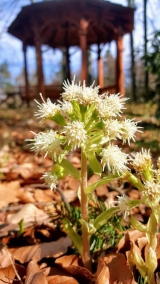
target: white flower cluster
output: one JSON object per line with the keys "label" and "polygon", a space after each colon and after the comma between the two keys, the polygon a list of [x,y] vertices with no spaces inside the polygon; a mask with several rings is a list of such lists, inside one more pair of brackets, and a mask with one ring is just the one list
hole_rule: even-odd
{"label": "white flower cluster", "polygon": [[[45,158],[48,155],[57,162],[61,160],[59,157],[63,158],[67,151],[80,148],[86,153],[93,150],[93,154],[99,155],[103,170],[106,166],[112,173],[120,174],[127,170],[128,155],[122,152],[120,148],[113,144],[113,140],[120,139],[124,142],[130,143],[130,140],[135,140],[135,134],[140,128],[134,120],[127,119],[123,120],[121,118],[122,110],[127,99],[117,94],[107,95],[109,94],[98,95],[99,87],[94,87],[94,83],[89,87],[87,87],[84,81],[83,84],[76,84],[74,79],[71,83],[68,81],[64,82],[64,91],[61,95],[62,100],[53,104],[49,98],[46,103],[41,94],[42,103],[37,102],[38,110],[35,114],[42,122],[46,119],[51,119],[60,125],[62,127],[58,132],[51,130],[47,132],[34,133],[35,137],[32,140],[32,148],[36,153],[44,155]],[[51,188],[55,188],[56,180],[56,176],[51,173],[47,173],[44,177],[48,184],[50,184]],[[99,134],[103,137],[100,142]]]}
{"label": "white flower cluster", "polygon": [[34,133],[33,133],[35,136],[33,140],[31,140],[33,143],[33,145],[31,149],[37,153],[37,154],[41,154],[45,157],[48,155],[52,158],[56,160],[59,155],[60,155],[62,150],[60,146],[60,141],[58,137],[57,136],[57,132],[52,130],[51,130],[47,132],[39,132],[38,134]]}
{"label": "white flower cluster", "polygon": [[124,218],[125,220],[128,215],[129,217],[132,207],[130,205],[129,200],[130,200],[128,196],[124,195],[120,196],[117,196],[118,200],[113,202],[117,205],[118,205],[119,209],[119,210],[123,215],[124,213]]}
{"label": "white flower cluster", "polygon": [[103,167],[103,169],[106,165],[110,171],[114,173],[118,173],[119,174],[127,170],[128,169],[126,165],[127,163],[127,157],[128,155],[122,152],[120,148],[116,145],[112,145],[112,144],[107,147],[108,148],[103,148],[101,153],[102,159],[101,159]]}
{"label": "white flower cluster", "polygon": [[42,119],[41,121],[42,123],[45,119],[49,118],[48,119],[52,117],[58,112],[60,111],[60,106],[56,104],[53,104],[49,98],[48,98],[46,102],[44,100],[42,94],[40,94],[42,101],[41,105],[38,101],[35,100],[39,109],[38,108],[38,112],[35,113],[35,117],[36,116],[41,119]]}
{"label": "white flower cluster", "polygon": [[133,156],[133,158],[131,158],[131,161],[134,169],[138,172],[142,172],[146,170],[151,167],[151,157],[150,150],[145,150],[142,148],[141,152],[135,153],[137,154],[132,154]]}
{"label": "white flower cluster", "polygon": [[143,197],[146,198],[154,203],[154,202],[159,203],[160,199],[160,184],[155,182],[154,180],[150,181],[146,181],[144,184],[144,189],[142,193]]}
{"label": "white flower cluster", "polygon": [[70,144],[72,149],[76,149],[78,147],[83,147],[87,138],[87,133],[84,127],[84,123],[82,122],[76,121],[72,121],[74,122],[67,122],[69,123],[65,126],[64,127],[62,132],[65,136],[68,142],[68,144]]}

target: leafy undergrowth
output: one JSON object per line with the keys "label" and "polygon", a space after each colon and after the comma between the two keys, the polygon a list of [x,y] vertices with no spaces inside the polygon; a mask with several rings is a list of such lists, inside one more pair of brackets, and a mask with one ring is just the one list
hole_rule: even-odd
{"label": "leafy undergrowth", "polygon": [[[93,272],[92,273],[83,267],[81,260],[71,243],[70,239],[66,236],[62,228],[58,230],[58,221],[52,222],[53,216],[60,218],[62,214],[61,200],[71,204],[77,205],[77,212],[74,212],[78,223],[78,202],[77,193],[79,185],[78,181],[71,177],[67,177],[60,181],[56,192],[52,191],[46,186],[41,178],[42,174],[51,169],[52,165],[52,161],[48,158],[43,159],[41,156],[36,156],[30,150],[25,140],[34,137],[30,131],[37,132],[46,130],[48,128],[55,128],[54,122],[47,121],[43,126],[33,117],[34,110],[22,109],[17,110],[1,110],[0,115],[0,227],[0,239],[1,243],[0,258],[1,267],[0,270],[0,283],[32,283],[36,284],[41,283],[65,283],[92,283],[101,284],[119,282],[128,284],[129,283],[141,282],[135,267],[132,267],[134,272],[135,279],[127,263],[128,252],[138,250],[144,259],[148,249],[147,242],[145,235],[136,231],[131,231],[127,226],[127,230],[123,231],[125,225],[122,219],[118,225],[112,226],[111,221],[106,228],[105,235],[101,236],[101,231],[92,241]],[[137,134],[137,143],[131,143],[131,149],[123,145],[125,152],[136,151],[140,148],[150,148],[153,158],[156,159],[159,154],[160,139],[159,120],[155,118],[156,106],[138,105],[139,106],[130,105],[126,112],[130,118],[135,116],[137,121],[141,121],[141,125],[145,127],[145,132]],[[96,195],[100,201],[107,206],[115,201],[118,194],[126,194],[133,199],[139,199],[141,194],[132,186],[126,183],[120,183],[115,181],[103,186],[96,188]],[[142,205],[132,211],[138,220],[146,223],[151,210]],[[73,152],[69,158],[76,168],[80,168],[80,152]],[[159,264],[160,260],[160,250],[158,244],[156,253],[157,253],[158,265],[155,279],[159,279],[158,273],[160,270]],[[90,173],[89,184],[98,180],[98,176]],[[91,209],[90,214],[98,214],[93,211],[93,202],[89,203]],[[159,245],[160,238],[158,233],[157,237]],[[123,237],[119,243],[119,236]],[[53,201],[57,205],[53,206]],[[99,248],[103,248],[101,252]]]}

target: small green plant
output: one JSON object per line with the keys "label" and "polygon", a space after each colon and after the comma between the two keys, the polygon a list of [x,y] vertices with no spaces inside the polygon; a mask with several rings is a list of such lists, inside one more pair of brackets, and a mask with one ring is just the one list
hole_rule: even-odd
{"label": "small green plant", "polygon": [[[75,209],[71,211],[77,214],[79,220],[75,224],[70,214],[61,219],[63,227],[81,256],[85,267],[91,270],[91,260],[90,249],[90,244],[96,240],[93,238],[99,234],[103,235],[103,231],[108,221],[119,212],[129,219],[132,226],[140,231],[145,232],[148,239],[149,249],[147,257],[145,261],[136,252],[130,255],[130,260],[136,264],[137,268],[147,284],[151,282],[152,277],[157,265],[156,253],[155,252],[157,242],[156,238],[157,226],[160,222],[160,210],[159,206],[160,194],[160,160],[158,160],[158,169],[153,171],[150,152],[145,150],[130,156],[122,151],[116,144],[117,139],[130,145],[130,140],[135,141],[135,134],[137,131],[141,132],[140,128],[133,119],[122,119],[121,115],[126,99],[118,94],[109,94],[98,95],[99,87],[89,86],[78,84],[73,80],[71,84],[68,81],[64,83],[64,91],[61,96],[62,100],[57,103],[52,103],[48,98],[46,103],[41,95],[42,103],[37,102],[39,110],[35,115],[43,121],[47,119],[53,120],[59,127],[57,131],[51,130],[47,132],[34,133],[35,137],[31,140],[32,144],[32,148],[36,153],[52,157],[54,164],[52,170],[43,175],[45,182],[50,186],[51,190],[56,189],[57,181],[68,175],[77,179],[80,183],[80,189],[78,194],[80,202],[80,210]],[[119,197],[112,207],[105,209],[96,216],[89,209],[89,200],[93,197],[94,191],[98,186],[106,184],[116,179],[126,180],[131,183],[142,193],[142,200],[132,200],[124,195]],[[142,203],[152,208],[152,212],[147,224],[145,225],[136,220],[132,214],[132,209]],[[69,153],[78,148],[81,152],[81,170],[76,169],[69,160]],[[89,185],[87,183],[88,177],[87,166],[94,172],[101,177],[98,181]],[[138,175],[134,174],[129,170],[132,166]]]}
{"label": "small green plant", "polygon": [[[91,236],[90,243],[90,250],[92,254],[107,249],[111,247],[116,247],[116,246],[124,234],[125,230],[129,228],[128,224],[123,222],[121,217],[116,214],[110,218],[104,225]],[[54,207],[54,213],[49,211],[48,213],[56,226],[56,228],[63,232],[64,228],[63,223],[64,218],[68,218],[74,229],[81,237],[82,233],[81,225],[80,221],[81,217],[81,212],[80,207],[70,204],[69,208],[62,200],[60,203],[55,202],[53,203]],[[89,219],[96,219],[97,216],[106,210],[104,203],[96,198],[92,200],[92,205],[89,205],[88,209],[89,213]]]}

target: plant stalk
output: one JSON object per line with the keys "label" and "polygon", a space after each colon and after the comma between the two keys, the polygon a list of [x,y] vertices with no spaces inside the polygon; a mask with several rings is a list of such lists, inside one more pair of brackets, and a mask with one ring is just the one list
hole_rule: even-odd
{"label": "plant stalk", "polygon": [[[87,195],[84,190],[87,186],[87,159],[82,149],[81,151],[81,210],[82,218],[87,224],[88,222],[88,200]],[[88,229],[85,223],[83,223],[82,226],[82,258],[84,265],[84,267],[90,270],[91,272],[91,268],[90,249],[90,242],[89,238]]]}

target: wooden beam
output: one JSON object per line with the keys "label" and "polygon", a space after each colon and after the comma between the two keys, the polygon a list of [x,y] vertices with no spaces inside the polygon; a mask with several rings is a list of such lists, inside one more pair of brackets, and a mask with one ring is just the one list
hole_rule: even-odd
{"label": "wooden beam", "polygon": [[122,35],[118,34],[116,42],[117,52],[116,70],[116,81],[117,89],[117,93],[120,93],[122,95],[126,94],[125,93],[124,79],[123,62],[123,40]]}
{"label": "wooden beam", "polygon": [[104,83],[103,72],[103,62],[101,56],[101,51],[100,44],[98,44],[98,54],[97,58],[98,62],[98,85],[102,88],[104,87]]}
{"label": "wooden beam", "polygon": [[26,51],[27,53],[27,47],[25,43],[23,41],[23,47],[24,63],[24,68],[25,84],[25,93],[26,97],[25,97],[28,108],[30,105],[29,90],[28,72],[27,59]]}
{"label": "wooden beam", "polygon": [[82,54],[81,63],[82,61],[81,66],[81,80],[83,81],[85,80],[87,86],[88,80],[87,72],[88,74],[87,69],[87,33],[88,23],[85,19],[81,19],[80,22],[79,36],[80,42],[80,46]]}
{"label": "wooden beam", "polygon": [[41,47],[41,40],[40,33],[38,27],[36,23],[34,23],[34,28],[33,26],[34,32],[34,41],[36,49],[36,56],[37,70],[38,84],[37,89],[38,93],[42,93],[42,94],[45,99],[45,87],[44,83],[43,66],[42,54]]}

